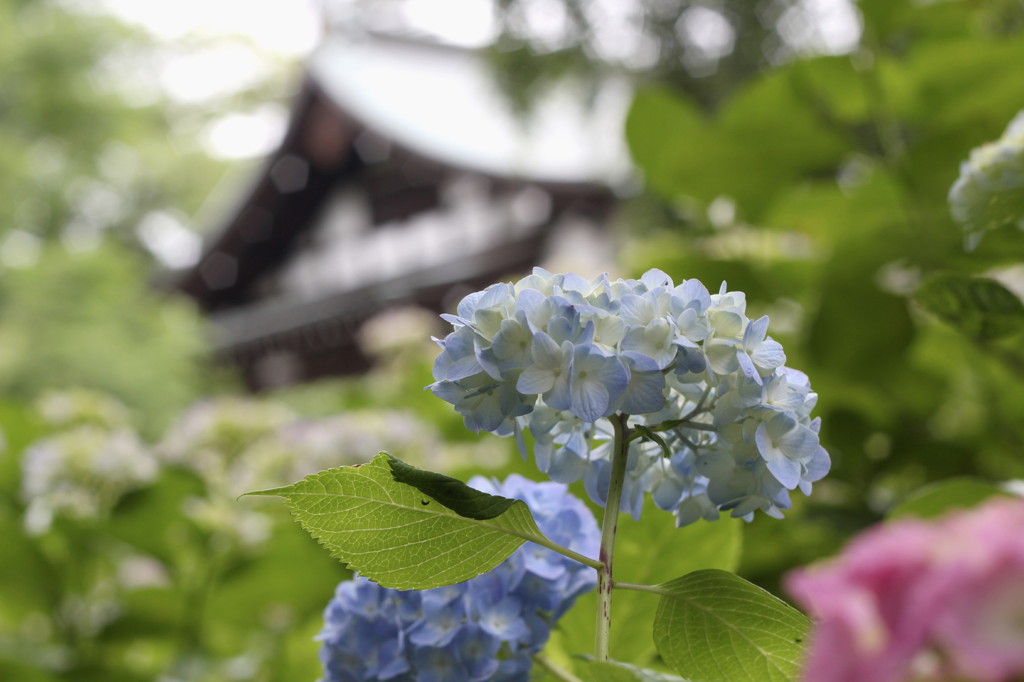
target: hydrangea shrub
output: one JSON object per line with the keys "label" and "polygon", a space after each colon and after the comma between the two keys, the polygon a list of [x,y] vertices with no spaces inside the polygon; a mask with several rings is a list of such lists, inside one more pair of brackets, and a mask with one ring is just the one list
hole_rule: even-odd
{"label": "hydrangea shrub", "polygon": [[[322,650],[327,680],[524,680],[552,625],[583,589],[596,588],[593,672],[659,680],[662,674],[623,666],[611,660],[612,591],[621,589],[658,595],[654,642],[667,665],[685,678],[694,671],[728,669],[743,676],[729,682],[760,682],[748,671],[771,670],[772,680],[789,678],[799,664],[805,619],[788,605],[734,575],[720,572],[653,586],[613,579],[614,553],[620,510],[639,518],[646,494],[680,526],[718,519],[721,511],[751,521],[757,509],[779,519],[797,488],[807,495],[831,465],[819,439],[820,421],[810,415],[818,399],[806,374],[786,366],[785,350],[768,335],[768,317],[748,318],[745,294],[722,287],[714,295],[693,278],[677,284],[661,270],[651,270],[637,280],[555,274],[539,268],[517,282],[499,283],[465,297],[446,319],[453,331],[440,340],[430,391],[455,407],[469,429],[514,437],[524,457],[531,448],[537,468],[553,482],[538,484],[519,479],[475,490],[450,477],[416,469],[383,452],[365,465],[326,470],[289,486],[254,493],[284,497],[299,523],[361,577],[340,586],[327,611]],[[581,482],[591,500],[604,509],[600,535],[564,495],[565,485]],[[725,668],[717,641],[722,634],[747,641]],[[714,603],[743,605],[739,608],[707,609]],[[767,632],[765,624],[788,624]],[[561,670],[559,679],[577,679]]]}

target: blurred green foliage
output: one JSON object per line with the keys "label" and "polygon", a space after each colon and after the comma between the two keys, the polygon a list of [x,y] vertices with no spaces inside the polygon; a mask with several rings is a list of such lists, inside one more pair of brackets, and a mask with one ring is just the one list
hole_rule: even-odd
{"label": "blurred green foliage", "polygon": [[187,301],[172,299],[154,290],[147,278],[145,264],[138,254],[112,244],[82,253],[70,252],[58,244],[45,247],[35,267],[7,270],[0,282],[0,383],[7,398],[31,401],[44,390],[86,386],[114,394],[145,418],[147,429],[161,428],[190,403],[227,380],[227,375],[210,370],[204,329],[198,312]]}
{"label": "blurred green foliage", "polygon": [[[807,372],[820,396],[823,442],[833,457],[833,470],[808,499],[797,496],[786,520],[706,524],[676,531],[667,515],[648,509],[639,525],[622,520],[618,567],[624,580],[655,583],[700,568],[733,569],[776,593],[784,571],[833,553],[850,535],[894,510],[929,510],[989,494],[1001,480],[1024,477],[1024,359],[1019,330],[1024,235],[1009,229],[993,231],[970,253],[949,214],[945,195],[972,148],[998,136],[1024,103],[1024,83],[1015,67],[1024,59],[1024,7],[1017,1],[917,3],[906,0],[861,0],[861,46],[849,55],[762,60],[747,49],[728,77],[669,77],[654,70],[635,97],[625,134],[648,191],[623,206],[622,271],[634,275],[650,267],[747,292],[751,314],[770,314],[772,335],[785,344],[791,366]],[[168,426],[191,401],[232,384],[210,373],[196,312],[153,291],[130,229],[146,211],[166,207],[192,212],[221,169],[175,132],[184,112],[165,103],[132,104],[107,87],[102,67],[113,43],[130,56],[147,41],[109,19],[73,14],[61,3],[0,0],[0,246],[13,230],[37,236],[42,244],[33,265],[0,272],[0,419],[7,450],[0,454],[0,531],[7,542],[0,568],[0,680],[313,680],[319,673],[314,637],[320,627],[320,611],[345,571],[295,525],[281,505],[233,499],[226,481],[256,458],[278,427],[248,432],[244,424],[220,433],[221,480],[187,463],[212,447]],[[90,519],[57,517],[46,530],[28,530],[23,482],[25,453],[63,430],[33,406],[41,392],[76,385],[102,390],[122,400],[147,451],[178,445],[182,460],[161,460],[160,476],[123,492],[111,513]],[[403,447],[419,450],[423,465],[466,479],[472,473],[538,475],[507,440],[467,432],[451,407],[426,392],[433,346],[389,348],[372,376],[295,388],[274,396],[308,418],[350,414],[362,425],[416,423]],[[653,595],[617,593],[612,655],[657,668],[649,626]],[[553,640],[550,655],[563,663],[590,644],[593,602],[583,598]],[[269,525],[269,541],[247,544],[225,531],[242,511],[259,514]],[[83,227],[120,236],[96,248],[75,251]],[[112,193],[115,212],[91,214],[85,197]],[[968,483],[912,496],[912,490],[953,477]],[[342,447],[323,466],[349,462]]]}
{"label": "blurred green foliage", "polygon": [[[70,243],[93,244],[106,232],[128,245],[137,243],[132,231],[142,216],[156,208],[193,213],[225,170],[224,164],[211,158],[198,146],[198,123],[215,113],[173,102],[152,85],[159,47],[142,29],[135,29],[82,3],[78,5],[50,1],[0,0],[0,73],[4,74],[0,97],[0,240],[13,229],[45,239],[61,236]],[[151,93],[133,92],[132,83],[148,83]]]}
{"label": "blurred green foliage", "polygon": [[605,5],[584,0],[552,0],[542,10],[529,0],[498,0],[501,34],[489,53],[500,83],[511,101],[527,111],[533,97],[568,74],[579,83],[593,86],[612,73],[635,81],[660,83],[685,94],[703,107],[713,107],[753,74],[793,55],[796,46],[790,45],[779,26],[787,21],[806,21],[804,4],[797,0],[770,0],[766,2],[749,2],[745,0],[675,0],[636,0]]}
{"label": "blurred green foliage", "polygon": [[[351,574],[296,525],[283,505],[239,496],[244,491],[285,483],[328,467],[360,461],[363,451],[401,450],[421,461],[446,454],[437,428],[400,410],[374,412],[368,408],[332,417],[304,417],[276,401],[235,398],[210,399],[192,406],[155,439],[132,438],[135,459],[155,462],[153,474],[113,490],[112,506],[66,506],[69,500],[99,496],[91,477],[103,474],[103,456],[85,466],[65,436],[84,426],[116,435],[135,432],[131,412],[103,393],[80,391],[48,394],[36,407],[10,402],[0,406],[9,451],[0,458],[0,528],[5,534],[9,558],[0,567],[0,672],[11,679],[68,680],[312,680],[320,674],[315,636],[322,625],[321,612],[338,582]],[[487,452],[466,450],[467,459],[480,460]]]}
{"label": "blurred green foliage", "polygon": [[[720,280],[747,293],[752,312],[772,315],[771,333],[785,344],[789,365],[807,372],[820,396],[823,443],[833,456],[833,471],[784,523],[760,518],[747,528],[742,573],[773,589],[781,571],[833,551],[851,532],[875,520],[914,488],[946,477],[970,475],[998,481],[1024,476],[1024,363],[1018,327],[1024,236],[1012,229],[991,233],[974,252],[965,252],[961,230],[950,218],[946,195],[970,149],[997,136],[1024,105],[1024,84],[1013,67],[1024,55],[1020,3],[929,3],[864,1],[858,5],[864,24],[860,49],[850,55],[795,59],[750,78],[709,114],[689,97],[659,85],[638,91],[626,125],[630,148],[651,192],[627,209],[627,271],[659,266],[675,277],[699,277],[713,289]],[[922,281],[928,285],[913,299]]]}
{"label": "blurred green foliage", "polygon": [[[0,0],[0,359],[0,528],[6,544],[0,567],[0,680],[254,680],[315,679],[319,669],[313,637],[320,627],[319,611],[344,571],[278,509],[259,510],[260,524],[275,526],[273,546],[243,544],[223,530],[233,511],[246,512],[213,476],[205,478],[182,463],[163,462],[153,453],[183,410],[202,396],[235,388],[233,378],[212,366],[203,321],[192,305],[162,292],[149,255],[142,249],[134,229],[150,211],[194,214],[223,174],[226,164],[210,157],[199,144],[203,126],[224,113],[225,99],[195,105],[170,100],[156,83],[156,72],[170,47],[83,2]],[[139,447],[135,461],[159,461],[159,476],[118,492],[95,513],[75,513],[61,502],[96,494],[86,469],[104,458],[80,462],[60,447],[72,442],[81,427]],[[41,396],[76,387],[68,421],[38,406]],[[233,94],[228,105],[244,106],[247,96],[265,104],[278,81],[256,92]],[[33,470],[36,484],[53,497],[28,494]],[[110,395],[122,406],[106,410]]]}

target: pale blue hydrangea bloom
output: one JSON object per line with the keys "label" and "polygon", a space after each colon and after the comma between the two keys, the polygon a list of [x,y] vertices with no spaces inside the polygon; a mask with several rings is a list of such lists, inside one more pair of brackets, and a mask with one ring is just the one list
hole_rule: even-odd
{"label": "pale blue hydrangea bloom", "polygon": [[979,242],[984,231],[998,228],[1008,224],[1015,224],[1024,230],[1024,110],[1013,119],[1000,139],[973,149],[968,159],[961,164],[959,176],[948,193],[952,216],[967,231],[967,246],[972,249]]}
{"label": "pale blue hydrangea bloom", "polygon": [[433,393],[455,406],[469,429],[515,436],[523,451],[526,430],[533,436],[533,452],[538,468],[555,481],[566,484],[582,480],[590,497],[603,506],[609,481],[612,431],[610,415],[630,414],[630,425],[655,427],[662,444],[650,438],[631,441],[622,509],[638,517],[647,492],[659,507],[674,514],[679,525],[717,517],[721,510],[749,520],[757,508],[775,517],[790,506],[789,491],[799,488],[804,493],[829,470],[830,459],[819,443],[820,422],[809,415],[817,399],[805,374],[786,367],[783,347],[768,335],[768,318],[748,319],[745,293],[728,291],[724,283],[715,295],[693,278],[676,285],[669,276],[655,268],[636,280],[585,279],[572,274],[553,274],[539,268],[518,283],[499,283],[464,298],[454,315],[443,316],[454,328],[446,338],[436,340],[442,350],[435,363]]}
{"label": "pale blue hydrangea bloom", "polygon": [[[341,583],[325,611],[325,626],[319,636],[324,674],[322,682],[350,682],[376,680],[428,682],[524,682],[529,679],[533,655],[543,648],[556,621],[572,606],[578,596],[596,587],[595,570],[532,543],[526,543],[495,569],[461,584],[421,591],[387,589],[361,577]],[[484,492],[524,500],[542,532],[551,540],[582,554],[596,558],[601,535],[592,513],[560,483],[537,483],[513,474],[504,483],[475,476],[468,484]]]}

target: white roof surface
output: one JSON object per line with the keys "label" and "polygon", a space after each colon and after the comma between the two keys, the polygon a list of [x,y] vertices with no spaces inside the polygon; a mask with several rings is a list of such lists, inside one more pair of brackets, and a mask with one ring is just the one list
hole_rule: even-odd
{"label": "white roof surface", "polygon": [[339,36],[326,40],[311,57],[310,67],[314,76],[329,95],[360,122],[390,140],[435,160],[492,174],[546,181],[620,184],[631,172],[624,140],[624,122],[632,91],[624,81],[606,81],[592,103],[568,85],[553,89],[537,103],[530,117],[518,118],[490,74],[482,56],[473,51],[370,36]]}

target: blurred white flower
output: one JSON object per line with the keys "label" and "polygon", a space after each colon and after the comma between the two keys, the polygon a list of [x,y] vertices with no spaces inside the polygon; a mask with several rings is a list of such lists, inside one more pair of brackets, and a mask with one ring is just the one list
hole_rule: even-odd
{"label": "blurred white flower", "polygon": [[158,461],[133,431],[126,428],[108,429],[92,425],[81,425],[35,443],[25,450],[22,460],[22,495],[27,504],[25,523],[30,533],[39,534],[47,531],[55,516],[62,515],[77,519],[98,519],[106,514],[123,494],[155,479],[159,468]]}
{"label": "blurred white flower", "polygon": [[37,404],[38,413],[52,426],[67,426],[84,423],[90,423],[112,428],[129,426],[131,418],[129,409],[114,397],[101,392],[83,388],[74,388],[65,390],[51,392],[44,394]]}
{"label": "blurred white flower", "polygon": [[949,199],[952,216],[967,233],[967,245],[969,249],[977,245],[984,232],[1010,224],[1024,228],[1024,111],[1020,111],[1011,122],[1001,138],[973,149],[967,161],[961,164],[959,176],[949,191]]}

